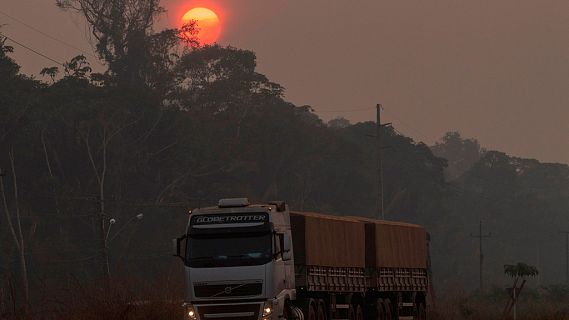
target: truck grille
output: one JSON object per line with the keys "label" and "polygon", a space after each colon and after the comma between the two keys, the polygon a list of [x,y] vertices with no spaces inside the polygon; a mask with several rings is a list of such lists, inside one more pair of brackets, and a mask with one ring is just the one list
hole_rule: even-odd
{"label": "truck grille", "polygon": [[199,319],[218,319],[241,320],[257,320],[259,316],[260,310],[260,304],[241,304],[239,305],[211,305],[197,306],[197,311],[199,315]]}
{"label": "truck grille", "polygon": [[194,292],[196,297],[201,298],[234,297],[257,296],[262,294],[262,283],[246,283],[242,284],[217,284],[213,285],[207,284],[194,285]]}

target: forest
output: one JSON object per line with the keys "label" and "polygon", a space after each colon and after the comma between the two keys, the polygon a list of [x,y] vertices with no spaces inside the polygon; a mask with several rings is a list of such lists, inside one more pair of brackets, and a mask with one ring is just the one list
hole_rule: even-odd
{"label": "forest", "polygon": [[[62,10],[75,10],[89,22],[97,55],[107,69],[94,73],[86,56],[74,56],[61,66],[46,65],[38,78],[20,73],[20,65],[11,56],[16,47],[6,38],[0,35],[0,290],[0,315],[27,308],[40,312],[62,309],[65,301],[96,288],[139,286],[161,283],[161,290],[173,296],[180,295],[181,265],[170,253],[170,240],[183,232],[190,209],[215,203],[219,198],[247,196],[253,201],[284,200],[295,210],[373,217],[376,211],[376,124],[372,121],[353,124],[342,118],[324,122],[309,105],[294,105],[285,99],[285,88],[257,71],[255,52],[228,46],[199,44],[196,25],[190,24],[183,29],[155,30],[154,23],[163,10],[157,1],[111,1],[112,5],[98,7],[100,1],[76,0],[57,0]],[[503,265],[522,261],[536,266],[541,274],[529,284],[534,288],[565,284],[565,236],[559,232],[569,229],[569,167],[565,164],[542,163],[483,148],[476,140],[451,130],[432,147],[401,134],[396,123],[381,128],[385,149],[383,153],[385,219],[424,224],[431,235],[431,255],[436,294],[459,291],[471,292],[478,288],[479,249],[478,236],[480,220],[484,225],[484,262],[485,286],[490,290],[503,287],[509,280],[503,273]],[[138,11],[123,7],[137,2],[151,4]]]}

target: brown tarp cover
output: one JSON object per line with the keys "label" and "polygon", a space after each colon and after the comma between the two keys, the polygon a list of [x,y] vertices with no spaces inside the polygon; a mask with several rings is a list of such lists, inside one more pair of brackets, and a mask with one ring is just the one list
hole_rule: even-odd
{"label": "brown tarp cover", "polygon": [[427,268],[427,236],[426,231],[423,227],[412,224],[358,217],[352,217],[365,223],[366,243],[366,267],[373,267],[415,268]]}
{"label": "brown tarp cover", "polygon": [[305,265],[335,267],[357,267],[361,268],[365,267],[365,224],[353,218],[334,216],[308,212],[291,212],[290,215],[294,248],[295,264]]}

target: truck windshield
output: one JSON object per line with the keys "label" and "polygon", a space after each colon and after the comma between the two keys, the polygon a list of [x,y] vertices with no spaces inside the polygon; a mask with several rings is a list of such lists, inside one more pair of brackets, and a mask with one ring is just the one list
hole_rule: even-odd
{"label": "truck windshield", "polygon": [[264,234],[242,234],[210,235],[194,236],[190,237],[187,246],[186,262],[188,266],[196,268],[260,265],[267,263],[272,260],[272,237],[270,233]]}

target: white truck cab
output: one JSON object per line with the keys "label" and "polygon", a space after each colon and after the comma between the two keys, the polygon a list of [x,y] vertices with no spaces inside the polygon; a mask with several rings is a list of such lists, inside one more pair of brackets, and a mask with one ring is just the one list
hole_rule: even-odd
{"label": "white truck cab", "polygon": [[221,199],[217,207],[195,209],[191,212],[185,235],[174,240],[174,253],[184,261],[186,290],[184,307],[186,320],[222,319],[241,320],[264,320],[288,318],[284,315],[288,307],[288,301],[296,300],[294,264],[289,210],[284,202],[273,202],[265,204],[251,205],[246,198]]}

